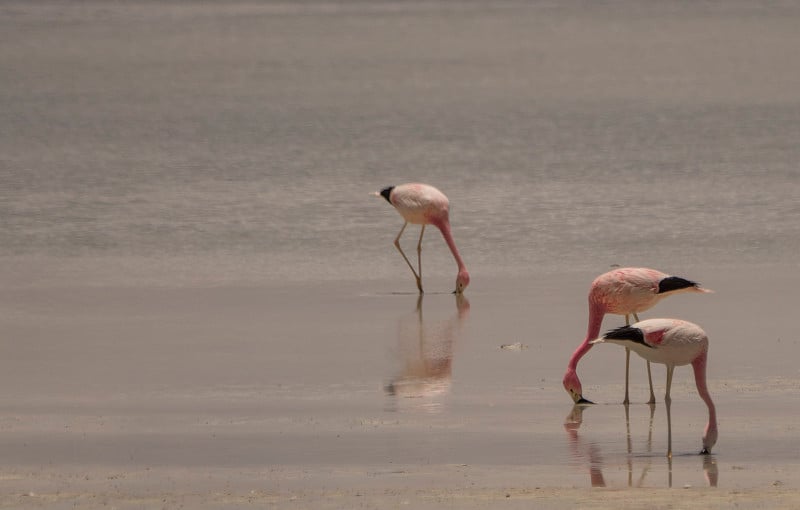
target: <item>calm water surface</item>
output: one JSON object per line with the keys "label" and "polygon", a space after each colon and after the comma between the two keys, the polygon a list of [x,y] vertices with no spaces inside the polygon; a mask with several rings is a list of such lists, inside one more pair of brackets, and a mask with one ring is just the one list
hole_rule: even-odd
{"label": "calm water surface", "polygon": [[[796,268],[800,236],[800,73],[795,60],[800,12],[792,3],[646,6],[623,2],[603,7],[581,2],[563,4],[394,2],[320,2],[209,5],[205,3],[85,3],[75,6],[5,2],[0,13],[0,113],[0,256],[5,284],[180,285],[393,278],[402,270],[390,244],[402,224],[397,213],[367,194],[386,185],[418,180],[435,184],[451,197],[455,237],[478,284],[482,276],[531,274],[575,269],[603,270],[613,263],[650,265],[678,271],[700,266],[767,264]],[[426,245],[430,274],[455,272],[445,245],[433,231]]]}

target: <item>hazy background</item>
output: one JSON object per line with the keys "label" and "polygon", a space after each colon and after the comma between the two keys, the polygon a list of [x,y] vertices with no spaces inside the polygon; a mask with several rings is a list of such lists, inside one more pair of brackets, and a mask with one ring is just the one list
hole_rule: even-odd
{"label": "hazy background", "polygon": [[[454,234],[478,287],[488,275],[527,275],[576,269],[600,272],[611,264],[648,265],[683,272],[705,266],[764,264],[797,269],[800,244],[800,71],[798,64],[800,8],[792,2],[665,2],[314,2],[167,2],[1,3],[0,14],[0,273],[4,286],[265,284],[270,282],[394,278],[404,271],[391,244],[402,222],[387,204],[367,194],[388,185],[418,180],[438,185],[451,199]],[[434,230],[426,243],[429,274],[456,274],[449,253]]]}

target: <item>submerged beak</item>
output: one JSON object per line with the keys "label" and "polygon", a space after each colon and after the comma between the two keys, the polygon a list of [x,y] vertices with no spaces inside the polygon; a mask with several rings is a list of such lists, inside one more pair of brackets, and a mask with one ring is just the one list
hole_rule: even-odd
{"label": "submerged beak", "polygon": [[585,404],[594,404],[594,402],[584,398],[582,395],[574,391],[570,390],[569,393],[573,400],[576,405]]}
{"label": "submerged beak", "polygon": [[700,454],[701,455],[710,455],[711,453],[709,449],[704,447],[701,451]]}

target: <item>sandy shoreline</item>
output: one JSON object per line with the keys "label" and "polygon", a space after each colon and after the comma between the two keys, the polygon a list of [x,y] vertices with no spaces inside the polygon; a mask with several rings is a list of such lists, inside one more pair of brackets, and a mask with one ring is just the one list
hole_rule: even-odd
{"label": "sandy shoreline", "polygon": [[376,473],[373,466],[316,468],[312,466],[248,468],[189,468],[159,467],[139,469],[52,466],[17,472],[4,470],[0,477],[3,489],[0,504],[2,508],[136,508],[249,508],[253,507],[315,509],[362,508],[494,508],[501,503],[504,508],[608,508],[642,509],[647,508],[796,508],[800,501],[800,491],[779,481],[743,489],[700,486],[687,484],[671,487],[563,487],[532,483],[529,476],[536,468],[513,466],[486,467],[458,465],[399,466],[390,472]]}
{"label": "sandy shoreline", "polygon": [[286,492],[256,489],[240,492],[221,487],[215,490],[128,492],[124,489],[69,491],[50,493],[6,494],[0,498],[0,508],[66,508],[75,505],[81,508],[239,508],[252,507],[312,509],[366,508],[492,508],[502,504],[504,508],[550,508],[554,509],[585,508],[593,509],[620,508],[630,509],[675,508],[697,509],[764,508],[786,509],[795,508],[800,504],[800,495],[796,490],[777,487],[744,490],[683,488],[677,489],[585,489],[503,487],[454,489],[339,489]]}

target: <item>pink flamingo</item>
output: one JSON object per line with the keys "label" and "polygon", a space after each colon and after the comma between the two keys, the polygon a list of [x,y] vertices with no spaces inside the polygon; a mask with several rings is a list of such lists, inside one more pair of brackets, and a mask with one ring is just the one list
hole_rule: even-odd
{"label": "pink flamingo", "polygon": [[[395,239],[394,244],[413,273],[420,293],[423,293],[421,262],[421,245],[426,225],[430,224],[436,226],[441,232],[458,266],[458,270],[455,293],[461,294],[468,285],[470,280],[469,274],[452,237],[449,219],[449,200],[441,191],[431,185],[416,183],[410,183],[385,188],[379,192],[375,192],[375,196],[382,196],[393,206],[406,221]],[[417,247],[418,261],[418,273],[414,268],[400,246],[400,239],[408,223],[420,224],[421,228],[419,240]]]}
{"label": "pink flamingo", "polygon": [[706,381],[706,371],[708,347],[708,337],[700,327],[690,322],[676,319],[650,319],[615,329],[589,343],[616,343],[634,351],[649,362],[664,364],[667,368],[665,401],[667,408],[668,430],[668,457],[672,456],[671,432],[670,393],[674,368],[678,366],[692,364],[698,393],[708,408],[709,419],[704,432],[702,441],[703,447],[701,454],[709,454],[717,441],[718,433],[715,407],[708,391]]}
{"label": "pink flamingo", "polygon": [[[563,381],[564,387],[576,403],[593,403],[582,396],[582,386],[576,371],[578,362],[592,347],[591,341],[598,337],[604,315],[608,313],[625,316],[626,325],[630,324],[629,316],[633,315],[635,321],[639,322],[638,313],[649,309],[666,296],[689,291],[705,293],[712,291],[702,288],[698,283],[676,276],[672,276],[653,269],[645,268],[617,268],[597,277],[591,284],[588,298],[589,304],[589,316],[587,336],[571,356]],[[624,404],[629,404],[629,373],[630,351],[626,348],[625,381],[625,393]],[[647,365],[650,391],[650,404],[655,402],[649,361]]]}

